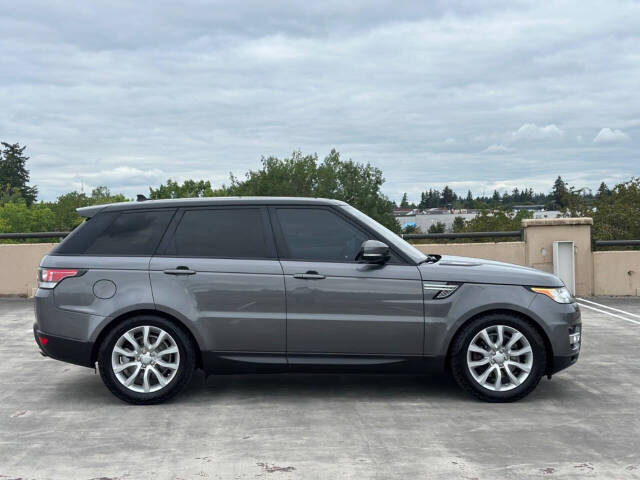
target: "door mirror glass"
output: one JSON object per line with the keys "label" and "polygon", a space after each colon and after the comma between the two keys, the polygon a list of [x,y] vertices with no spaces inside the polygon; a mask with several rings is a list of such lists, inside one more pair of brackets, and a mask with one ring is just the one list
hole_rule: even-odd
{"label": "door mirror glass", "polygon": [[362,243],[358,256],[358,259],[366,263],[379,264],[387,262],[390,257],[389,246],[382,242],[375,240],[367,240]]}

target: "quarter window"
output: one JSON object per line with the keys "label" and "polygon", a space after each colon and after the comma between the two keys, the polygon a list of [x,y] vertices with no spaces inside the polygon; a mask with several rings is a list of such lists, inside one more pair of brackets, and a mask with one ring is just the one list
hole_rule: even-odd
{"label": "quarter window", "polygon": [[126,255],[147,256],[153,254],[175,210],[154,210],[140,212],[122,213],[98,235],[83,253],[90,255]]}
{"label": "quarter window", "polygon": [[336,262],[354,262],[363,242],[368,238],[366,234],[335,213],[327,209],[295,208],[281,208],[276,211],[282,231],[287,252],[286,256],[291,259]]}

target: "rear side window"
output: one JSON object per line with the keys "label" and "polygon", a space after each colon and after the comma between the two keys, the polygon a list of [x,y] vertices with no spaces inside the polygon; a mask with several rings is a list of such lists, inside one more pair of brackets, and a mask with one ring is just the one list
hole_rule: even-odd
{"label": "rear side window", "polygon": [[186,210],[178,226],[175,234],[167,253],[183,257],[259,258],[273,258],[271,243],[267,241],[267,232],[262,210],[258,208],[231,208],[227,209],[202,209]]}
{"label": "rear side window", "polygon": [[174,210],[153,210],[149,211],[123,212],[107,212],[85,222],[66,240],[56,249],[55,254],[62,255],[75,255],[79,254],[92,255],[119,255],[148,256],[153,254],[172,217]]}

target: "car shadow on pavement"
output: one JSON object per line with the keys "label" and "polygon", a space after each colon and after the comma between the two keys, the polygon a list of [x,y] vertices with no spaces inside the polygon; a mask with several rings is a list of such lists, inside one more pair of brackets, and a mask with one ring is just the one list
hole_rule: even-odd
{"label": "car shadow on pavement", "polygon": [[[248,374],[206,375],[201,371],[196,371],[190,384],[170,403],[181,404],[199,404],[218,400],[231,401],[235,398],[243,399],[247,398],[275,400],[284,403],[316,399],[328,401],[346,401],[353,400],[379,402],[395,401],[404,402],[478,402],[457,386],[453,380],[445,374],[418,375],[414,374],[292,374]],[[70,405],[77,403],[100,405],[115,405],[123,403],[108,391],[98,375],[70,375],[51,385],[49,401]],[[560,399],[570,394],[563,386],[563,381],[548,382],[544,378],[534,393],[520,402]]]}
{"label": "car shadow on pavement", "polygon": [[180,396],[193,401],[218,397],[249,396],[274,398],[283,401],[298,401],[302,399],[348,400],[353,399],[375,401],[386,401],[396,398],[403,401],[447,400],[463,400],[467,397],[450,378],[444,375],[434,375],[430,376],[405,374],[396,375],[374,374],[300,374],[296,373],[278,374],[206,375],[202,372],[197,372],[188,388]]}

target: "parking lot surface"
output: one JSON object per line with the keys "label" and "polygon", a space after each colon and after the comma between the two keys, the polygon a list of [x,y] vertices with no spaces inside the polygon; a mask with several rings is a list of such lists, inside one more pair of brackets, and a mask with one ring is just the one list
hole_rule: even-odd
{"label": "parking lot surface", "polygon": [[583,301],[583,344],[580,362],[549,380],[544,379],[530,397],[513,404],[484,404],[466,395],[447,377],[351,375],[258,375],[205,377],[200,372],[186,391],[168,404],[146,407],[128,406],[112,396],[92,370],[40,357],[32,337],[33,302],[25,299],[0,299],[0,479],[253,479],[257,478],[292,479],[405,479],[640,478],[640,299],[590,298]]}

